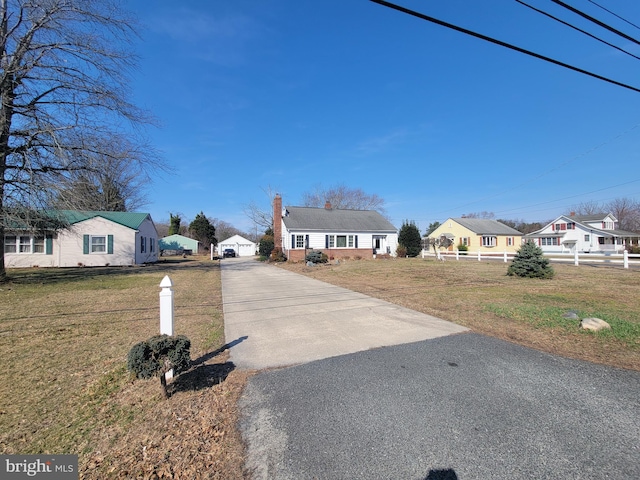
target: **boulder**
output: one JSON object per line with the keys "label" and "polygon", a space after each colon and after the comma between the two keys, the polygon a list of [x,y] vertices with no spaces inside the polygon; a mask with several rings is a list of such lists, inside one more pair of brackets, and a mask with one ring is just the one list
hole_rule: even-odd
{"label": "boulder", "polygon": [[597,318],[583,318],[580,324],[581,328],[593,331],[598,331],[602,329],[610,329],[611,327],[607,322],[601,319]]}

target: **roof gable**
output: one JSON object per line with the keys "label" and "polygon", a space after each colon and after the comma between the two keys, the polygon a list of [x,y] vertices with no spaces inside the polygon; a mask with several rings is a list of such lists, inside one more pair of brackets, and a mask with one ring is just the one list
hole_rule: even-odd
{"label": "roof gable", "polygon": [[286,213],[283,219],[286,228],[290,230],[322,231],[335,232],[387,232],[396,233],[397,229],[386,219],[375,210],[349,210],[290,206],[285,209]]}
{"label": "roof gable", "polygon": [[237,234],[236,234],[221,242],[218,243],[223,244],[230,243],[247,244],[255,244],[255,242],[253,242]]}

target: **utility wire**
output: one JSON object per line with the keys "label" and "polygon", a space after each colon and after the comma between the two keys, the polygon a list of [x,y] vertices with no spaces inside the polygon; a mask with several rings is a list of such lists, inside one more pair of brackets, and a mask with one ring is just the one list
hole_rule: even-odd
{"label": "utility wire", "polygon": [[479,33],[460,27],[426,15],[406,8],[383,0],[369,0],[381,5],[416,17],[454,30],[504,47],[554,64],[569,69],[627,89],[640,93],[640,89],[632,86],[588,71],[545,56]]}
{"label": "utility wire", "polygon": [[592,0],[587,0],[591,3],[602,9],[621,20],[634,27],[637,29],[640,29],[640,27],[610,10],[604,7],[596,2]]}
{"label": "utility wire", "polygon": [[628,40],[640,45],[640,41],[606,24],[595,18],[590,16],[579,10],[565,3],[560,0],[550,0],[553,2],[567,9],[588,20]]}
{"label": "utility wire", "polygon": [[590,33],[571,24],[544,11],[524,2],[525,1],[519,0],[515,1],[529,8],[554,20],[565,25],[586,35],[598,41],[616,49],[622,52],[635,58],[640,60],[640,57],[624,49],[606,41]]}

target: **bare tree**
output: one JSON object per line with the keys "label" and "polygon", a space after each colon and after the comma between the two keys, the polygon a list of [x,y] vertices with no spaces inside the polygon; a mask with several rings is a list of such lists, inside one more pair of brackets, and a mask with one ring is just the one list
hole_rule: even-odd
{"label": "bare tree", "polygon": [[634,232],[640,232],[640,202],[629,198],[617,198],[607,204],[607,212],[611,212],[618,220],[618,229]]}
{"label": "bare tree", "polygon": [[594,201],[586,201],[574,206],[569,210],[577,215],[593,215],[597,214],[602,213],[607,210],[606,206]]}
{"label": "bare tree", "polygon": [[475,212],[464,214],[463,213],[462,218],[484,219],[494,219],[496,215],[492,212],[488,211],[482,211],[480,212]]}
{"label": "bare tree", "polygon": [[265,208],[264,203],[259,203],[253,200],[249,204],[245,205],[244,210],[245,215],[252,221],[257,230],[265,231],[266,229],[273,228],[273,201],[277,193],[275,189],[269,185],[265,188],[261,188],[269,202],[267,207]]}
{"label": "bare tree", "polygon": [[[135,64],[136,59],[129,49],[135,34],[135,22],[120,8],[115,0],[0,0],[0,255],[0,280],[6,278],[4,258],[4,228],[17,222],[27,227],[34,227],[35,212],[50,206],[57,194],[48,187],[67,183],[76,171],[101,171],[102,159],[120,154],[124,149],[138,153],[129,160],[141,171],[163,165],[152,150],[144,148],[145,142],[138,127],[153,121],[147,114],[128,101],[128,76]],[[113,145],[125,146],[114,154]],[[10,217],[17,212],[17,218]]]}
{"label": "bare tree", "polygon": [[340,209],[367,210],[375,210],[385,216],[384,200],[376,194],[368,194],[359,188],[349,188],[342,184],[339,185],[325,189],[319,186],[312,191],[304,193],[302,197],[303,206],[320,208],[324,206],[326,202],[329,202],[333,208]]}
{"label": "bare tree", "polygon": [[235,235],[239,235],[249,239],[246,233],[244,233],[232,225],[227,222],[213,218],[212,223],[215,227],[217,236],[219,241],[223,241]]}

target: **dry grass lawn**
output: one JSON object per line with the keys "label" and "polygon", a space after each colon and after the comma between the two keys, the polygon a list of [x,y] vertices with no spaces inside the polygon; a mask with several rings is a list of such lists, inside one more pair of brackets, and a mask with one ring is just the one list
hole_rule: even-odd
{"label": "dry grass lawn", "polygon": [[[239,372],[229,363],[224,345],[219,262],[202,259],[181,259],[138,268],[34,269],[10,271],[11,282],[0,286],[0,349],[4,370],[0,391],[0,453],[79,453],[81,479],[121,478],[236,479],[248,477],[243,468],[243,445],[236,427],[237,417],[236,403],[251,372]],[[504,262],[444,261],[417,258],[343,262],[339,264],[311,267],[300,264],[279,264],[285,268],[467,326],[476,331],[557,354],[640,371],[640,271],[615,268],[557,265],[554,280],[537,280],[507,277]],[[158,380],[134,380],[126,370],[126,355],[132,345],[159,332],[158,298],[160,280],[170,274],[175,290],[176,333],[191,338],[194,367],[170,384],[171,397],[164,401]],[[596,334],[579,331],[576,321],[562,318],[568,310],[605,319],[613,330]]]}
{"label": "dry grass lawn", "polygon": [[[3,359],[4,373],[0,388],[0,453],[78,453],[81,479],[121,478],[232,479],[246,477],[243,468],[243,447],[236,426],[236,402],[250,373],[234,371],[222,348],[224,342],[219,263],[205,260],[181,259],[146,267],[78,269],[38,269],[9,271],[11,282],[0,286],[0,353]],[[163,399],[158,379],[134,381],[126,369],[126,356],[132,345],[159,332],[159,284],[166,273],[173,280],[175,295],[175,333],[188,335],[192,342],[191,355],[197,364],[169,385],[173,395],[167,400]]]}
{"label": "dry grass lawn", "polygon": [[[478,261],[473,259],[438,261],[428,258],[346,261],[336,264],[308,267],[302,263],[282,263],[280,267],[413,309],[466,326],[475,331],[548,352],[627,369],[640,370],[640,271],[631,269],[553,264],[556,275],[552,280],[531,279],[506,276],[507,264],[499,261]],[[577,320],[568,320],[562,315],[572,310],[582,317],[596,317],[604,319],[612,325],[612,330],[593,333],[579,330]]]}

